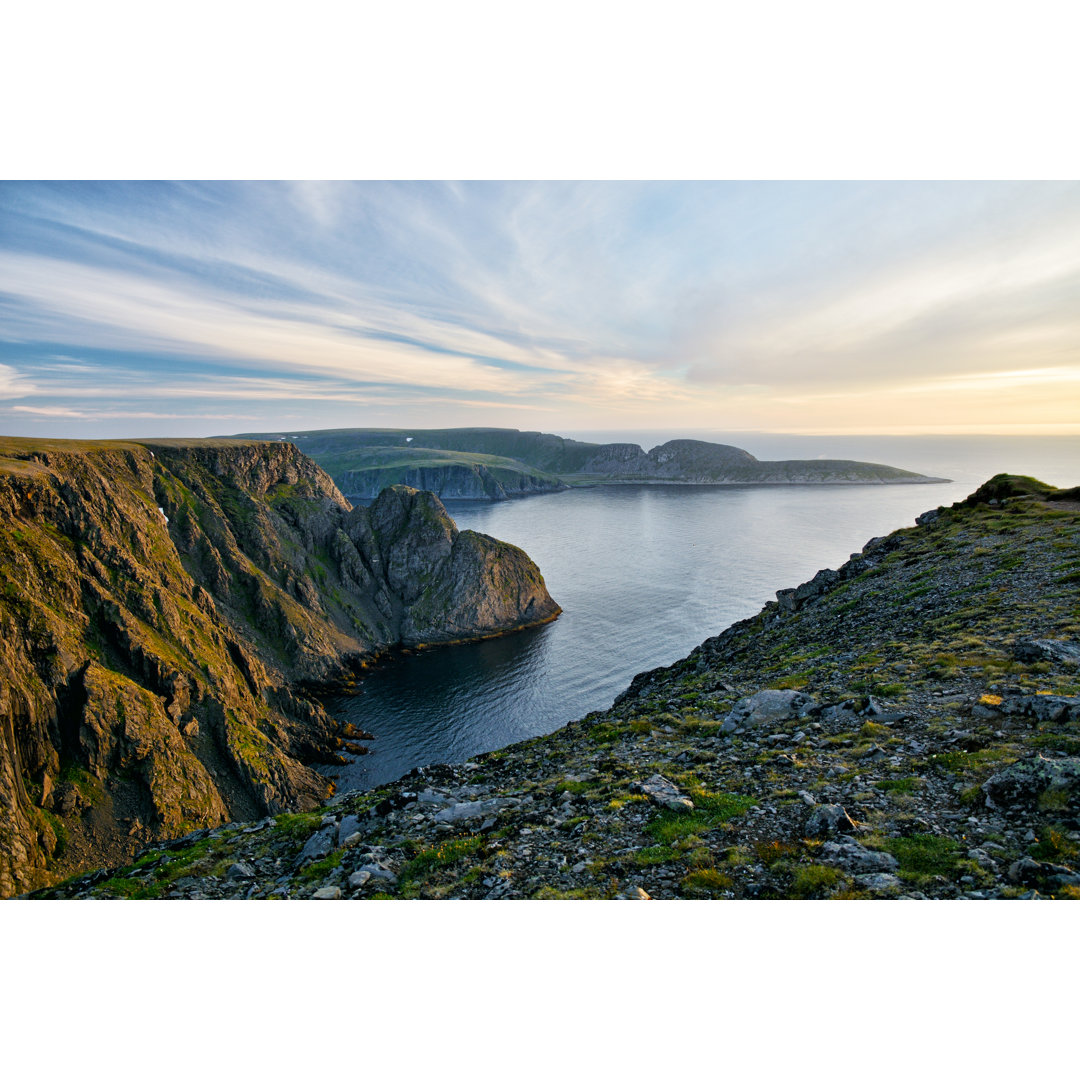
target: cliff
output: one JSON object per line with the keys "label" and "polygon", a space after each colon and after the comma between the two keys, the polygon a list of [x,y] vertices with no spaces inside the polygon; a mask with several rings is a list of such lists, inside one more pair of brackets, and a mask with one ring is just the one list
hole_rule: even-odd
{"label": "cliff", "polygon": [[387,487],[399,484],[431,491],[442,499],[500,501],[536,494],[565,490],[568,486],[556,477],[544,474],[508,459],[470,460],[481,455],[451,455],[429,450],[401,451],[386,461],[384,452],[361,450],[350,456],[348,468],[338,468],[334,474],[335,482],[350,499],[371,500]]}
{"label": "cliff", "polygon": [[735,624],[671,667],[641,674],[613,706],[558,731],[457,765],[428,767],[375,791],[342,793],[318,811],[205,830],[147,851],[129,867],[72,881],[48,895],[70,897],[527,898],[1080,898],[1080,490],[1060,492],[1021,478],[997,477],[968,500],[923,514],[916,526],[870,541],[844,565],[782,592],[756,616]]}
{"label": "cliff", "polygon": [[351,507],[324,472],[292,445],[229,441],[96,443],[2,439],[0,454],[0,895],[10,895],[87,866],[115,863],[152,839],[172,837],[198,826],[317,805],[328,794],[327,783],[309,764],[331,761],[361,733],[339,730],[301,687],[340,682],[388,646],[475,638],[549,620],[559,614],[536,567],[521,550],[455,526],[434,494],[399,487],[388,490],[369,508]]}
{"label": "cliff", "polygon": [[346,492],[368,498],[390,482],[407,482],[450,497],[497,499],[599,483],[741,484],[938,483],[946,481],[886,465],[846,460],[805,460],[761,461],[738,447],[687,439],[672,440],[647,452],[631,443],[593,444],[542,433],[502,429],[464,428],[431,430],[351,429],[265,434],[254,437],[293,441],[328,471]]}

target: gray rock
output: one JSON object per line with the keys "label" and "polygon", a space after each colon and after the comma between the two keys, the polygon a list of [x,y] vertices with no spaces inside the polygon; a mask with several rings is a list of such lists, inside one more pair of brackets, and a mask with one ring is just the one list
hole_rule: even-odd
{"label": "gray rock", "polygon": [[369,863],[360,867],[359,872],[367,872],[371,877],[381,879],[393,884],[398,880],[396,874],[380,863]]}
{"label": "gray rock", "polygon": [[621,900],[652,900],[651,896],[640,886],[630,886],[615,898]]}
{"label": "gray rock", "polygon": [[1043,873],[1043,865],[1028,857],[1023,857],[1010,864],[1007,873],[1009,880],[1017,883],[1034,884]]}
{"label": "gray rock", "polygon": [[225,872],[226,879],[233,880],[239,880],[248,879],[256,877],[256,871],[251,865],[245,862],[237,862],[230,865]]}
{"label": "gray rock", "polygon": [[630,784],[630,791],[644,794],[659,805],[675,811],[688,812],[694,809],[693,802],[686,796],[670,781],[659,774],[655,774],[644,781],[635,781]]}
{"label": "gray rock", "polygon": [[902,888],[902,883],[895,875],[887,873],[871,873],[856,876],[856,882],[868,891],[876,893],[898,891]]}
{"label": "gray rock", "polygon": [[838,833],[848,833],[856,831],[857,825],[849,816],[843,806],[836,804],[826,804],[815,807],[810,814],[804,828],[804,835],[809,838],[814,838],[828,836]]}
{"label": "gray rock", "polygon": [[1038,721],[1060,723],[1076,720],[1080,720],[1080,696],[1067,697],[1058,695],[1021,694],[1006,696],[997,710],[1007,715],[1029,716]]}
{"label": "gray rock", "polygon": [[497,813],[508,806],[517,804],[520,800],[512,798],[492,798],[494,799],[457,802],[436,813],[433,820],[440,823],[451,823],[478,817],[482,817]]}
{"label": "gray rock", "polygon": [[350,814],[343,818],[337,828],[337,846],[349,847],[360,840],[360,822],[358,816]]}
{"label": "gray rock", "polygon": [[793,612],[797,610],[809,601],[826,592],[832,586],[841,579],[840,572],[830,569],[822,569],[811,580],[802,584],[796,588],[781,590],[776,593],[778,603],[782,611]]}
{"label": "gray rock", "polygon": [[311,899],[320,900],[339,900],[343,898],[342,890],[336,886],[327,886],[317,889],[313,894]]}
{"label": "gray rock", "polygon": [[819,856],[822,862],[841,867],[854,872],[867,874],[896,870],[899,864],[895,858],[887,852],[871,851],[850,837],[834,841],[828,841],[823,844]]}
{"label": "gray rock", "polygon": [[336,825],[329,825],[322,828],[310,837],[301,851],[297,861],[301,863],[308,859],[315,860],[325,857],[332,851],[335,845]]}
{"label": "gray rock", "polygon": [[977,863],[979,867],[990,872],[996,873],[998,868],[996,862],[989,853],[981,848],[976,847],[967,852],[967,857]]}
{"label": "gray rock", "polygon": [[1080,643],[1046,639],[1021,639],[1014,645],[1014,657],[1021,662],[1059,661],[1069,665],[1080,664]]}
{"label": "gray rock", "polygon": [[814,704],[808,696],[799,692],[790,690],[764,690],[735,703],[727,719],[737,726],[748,726],[752,727],[781,722],[804,715],[804,710]]}
{"label": "gray rock", "polygon": [[362,870],[351,874],[348,879],[348,887],[353,890],[361,889],[372,877],[372,873]]}
{"label": "gray rock", "polygon": [[988,808],[1018,804],[1033,804],[1045,791],[1064,791],[1068,802],[1072,802],[1080,792],[1080,757],[1046,758],[1041,755],[1016,762],[990,777],[982,786]]}

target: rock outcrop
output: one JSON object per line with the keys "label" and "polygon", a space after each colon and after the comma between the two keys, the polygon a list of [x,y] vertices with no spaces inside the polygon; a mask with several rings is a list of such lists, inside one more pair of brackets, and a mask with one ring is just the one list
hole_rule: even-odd
{"label": "rock outcrop", "polygon": [[327,782],[310,764],[332,762],[356,731],[341,731],[301,687],[338,683],[388,647],[472,639],[546,621],[559,614],[534,563],[519,549],[473,532],[459,532],[435,495],[401,487],[388,490],[369,508],[351,507],[323,471],[291,445],[228,441],[101,443],[0,439],[0,896],[26,890],[79,868],[117,861],[142,844],[231,819],[315,806],[328,794]]}

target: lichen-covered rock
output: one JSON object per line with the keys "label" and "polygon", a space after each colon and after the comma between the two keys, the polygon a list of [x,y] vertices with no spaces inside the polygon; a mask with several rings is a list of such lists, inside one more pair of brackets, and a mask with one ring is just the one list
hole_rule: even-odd
{"label": "lichen-covered rock", "polygon": [[1015,762],[986,780],[981,787],[990,806],[1007,806],[1017,804],[1032,804],[1046,791],[1062,791],[1071,803],[1080,793],[1080,758],[1073,757],[1059,758],[1047,758],[1039,755],[1034,757]]}
{"label": "lichen-covered rock", "polygon": [[691,812],[694,808],[694,804],[690,798],[681,792],[677,786],[658,773],[645,780],[631,783],[630,789],[645,795],[654,802],[667,809],[679,812]]}
{"label": "lichen-covered rock", "polygon": [[731,727],[748,726],[753,727],[780,722],[799,716],[813,702],[807,695],[791,690],[770,690],[761,691],[736,703],[729,714],[728,721]]}

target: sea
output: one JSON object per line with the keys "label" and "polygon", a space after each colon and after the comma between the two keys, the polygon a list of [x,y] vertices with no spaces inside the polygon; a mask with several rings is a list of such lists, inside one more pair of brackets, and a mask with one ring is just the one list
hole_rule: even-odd
{"label": "sea", "polygon": [[635,442],[647,450],[672,438],[698,438],[740,446],[761,459],[844,458],[892,465],[951,481],[932,485],[684,486],[599,486],[498,503],[446,502],[459,528],[480,531],[522,547],[540,567],[550,593],[564,611],[554,623],[476,643],[427,649],[387,659],[364,676],[357,695],[327,699],[329,712],[374,734],[370,752],[333,769],[339,791],[368,788],[397,779],[416,766],[455,762],[554,730],[593,711],[609,707],[637,673],[673,663],[734,622],[757,613],[779,590],[799,585],[824,567],[836,568],[872,538],[912,524],[921,512],[962,499],[996,472],[1023,473],[1062,487],[1080,484],[1080,436],[816,436],[702,431],[564,433],[588,442]]}

